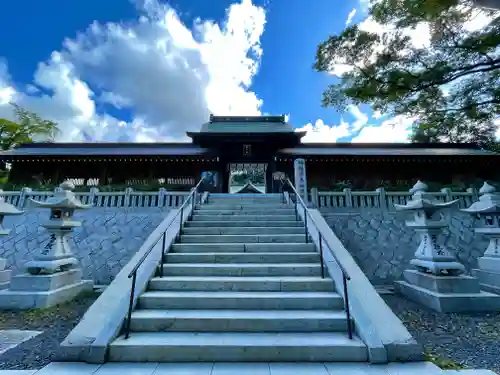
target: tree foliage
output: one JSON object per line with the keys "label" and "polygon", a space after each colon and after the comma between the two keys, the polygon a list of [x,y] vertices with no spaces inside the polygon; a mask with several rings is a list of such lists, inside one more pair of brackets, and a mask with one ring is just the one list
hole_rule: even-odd
{"label": "tree foliage", "polygon": [[[361,25],[349,26],[338,35],[332,36],[318,46],[314,69],[329,72],[341,63],[345,72],[338,83],[330,85],[323,95],[322,104],[343,110],[350,104],[370,103],[373,109],[392,115],[403,115],[414,119],[411,139],[415,142],[469,142],[488,143],[493,140],[497,127],[494,122],[498,117],[500,105],[500,13],[474,7],[472,0],[372,0],[369,17],[381,26],[378,30]],[[431,41],[426,45],[416,45],[410,33],[429,31]],[[486,26],[474,29],[471,24],[479,21],[481,17],[491,20]]]}
{"label": "tree foliage", "polygon": [[0,119],[0,147],[3,151],[24,143],[29,143],[35,140],[52,140],[58,132],[58,128],[56,123],[52,121],[43,119],[36,114],[25,109],[15,104],[11,104],[15,114],[16,122],[5,119]]}

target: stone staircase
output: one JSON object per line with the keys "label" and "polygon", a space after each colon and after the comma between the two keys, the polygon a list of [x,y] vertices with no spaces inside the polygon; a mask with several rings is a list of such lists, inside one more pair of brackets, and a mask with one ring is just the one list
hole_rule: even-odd
{"label": "stone staircase", "polygon": [[130,338],[126,339],[122,336],[110,344],[109,361],[168,362],[198,361],[223,362],[325,361],[358,362],[368,360],[368,352],[364,343],[356,336],[349,340],[344,302],[330,277],[322,278],[319,254],[313,244],[306,242],[304,224],[296,219],[294,207],[280,202],[280,195],[216,195],[209,196],[209,202],[196,209],[177,240],[164,259],[163,275],[152,278],[146,291],[140,296],[138,304],[132,314]]}

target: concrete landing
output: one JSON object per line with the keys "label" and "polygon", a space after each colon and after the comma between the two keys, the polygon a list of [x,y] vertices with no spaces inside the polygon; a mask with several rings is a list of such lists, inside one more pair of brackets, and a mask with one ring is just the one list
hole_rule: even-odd
{"label": "concrete landing", "polygon": [[399,363],[394,363],[386,365],[375,365],[352,363],[160,363],[107,363],[103,365],[98,365],[79,363],[66,363],[54,362],[39,370],[6,370],[0,371],[0,375],[130,375],[258,375],[420,375],[424,373],[428,375],[495,375],[493,371],[483,370],[442,370],[429,362]]}

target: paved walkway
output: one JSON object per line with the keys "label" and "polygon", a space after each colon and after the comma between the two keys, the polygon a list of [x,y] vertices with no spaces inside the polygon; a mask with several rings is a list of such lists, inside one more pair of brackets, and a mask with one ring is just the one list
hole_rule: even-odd
{"label": "paved walkway", "polygon": [[423,362],[400,364],[376,365],[349,363],[212,363],[191,363],[171,364],[161,363],[107,363],[103,365],[96,365],[80,363],[52,363],[40,370],[20,370],[14,371],[8,370],[0,371],[0,375],[129,375],[438,375],[496,375],[492,372],[487,370],[478,370],[444,371],[432,364]]}

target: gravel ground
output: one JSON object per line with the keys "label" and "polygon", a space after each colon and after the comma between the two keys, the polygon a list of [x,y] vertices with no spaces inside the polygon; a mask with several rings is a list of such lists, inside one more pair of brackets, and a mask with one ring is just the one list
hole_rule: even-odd
{"label": "gravel ground", "polygon": [[428,353],[442,360],[448,360],[467,367],[477,369],[488,369],[500,373],[500,313],[438,313],[414,303],[399,295],[384,295],[383,298],[401,320],[417,341],[422,344]]}
{"label": "gravel ground", "polygon": [[0,370],[9,370],[40,369],[52,361],[59,347],[59,345],[79,321],[85,312],[96,299],[98,296],[97,292],[83,295],[72,301],[52,308],[19,312],[0,311],[0,330],[5,330],[18,329],[23,330],[44,331],[30,340],[24,342],[0,355]]}

